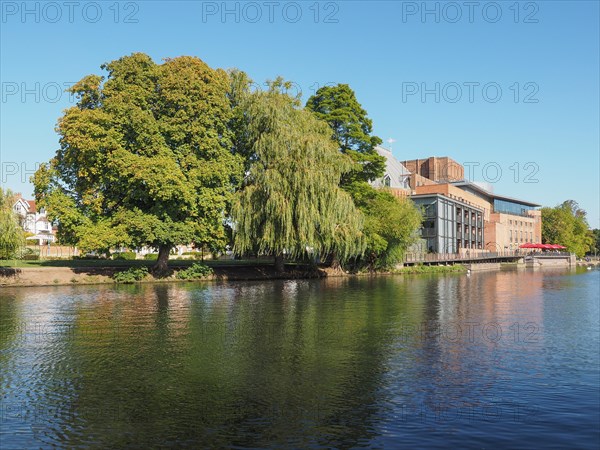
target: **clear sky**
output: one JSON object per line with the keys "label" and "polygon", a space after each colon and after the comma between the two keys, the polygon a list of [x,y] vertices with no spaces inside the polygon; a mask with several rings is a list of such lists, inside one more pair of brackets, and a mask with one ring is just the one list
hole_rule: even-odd
{"label": "clear sky", "polygon": [[348,83],[373,120],[375,134],[386,140],[393,137],[393,152],[400,160],[446,155],[470,167],[469,179],[491,182],[498,193],[552,206],[572,198],[586,210],[591,227],[600,227],[599,198],[600,145],[599,90],[599,1],[560,1],[512,2],[299,1],[217,2],[183,1],[97,2],[75,1],[40,2],[2,1],[0,73],[2,90],[0,128],[2,185],[30,196],[33,188],[27,181],[37,164],[51,158],[59,145],[54,126],[63,109],[74,103],[57,89],[92,73],[101,73],[100,64],[134,52],[145,52],[156,60],[183,55],[198,56],[213,67],[244,69],[259,84],[280,75],[295,83],[306,100],[318,87],[328,83]]}

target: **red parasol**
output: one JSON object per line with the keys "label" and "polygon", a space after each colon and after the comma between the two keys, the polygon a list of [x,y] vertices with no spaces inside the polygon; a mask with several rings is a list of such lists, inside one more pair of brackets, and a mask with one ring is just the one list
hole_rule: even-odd
{"label": "red parasol", "polygon": [[540,244],[526,243],[521,245],[520,244],[519,248],[539,248],[538,245]]}

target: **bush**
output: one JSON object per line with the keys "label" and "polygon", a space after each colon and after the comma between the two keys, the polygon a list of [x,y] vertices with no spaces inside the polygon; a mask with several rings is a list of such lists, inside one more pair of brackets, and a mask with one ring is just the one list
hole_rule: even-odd
{"label": "bush", "polygon": [[119,252],[112,255],[112,259],[115,260],[135,260],[136,258],[136,253],[134,252]]}
{"label": "bush", "polygon": [[194,280],[203,278],[212,274],[213,273],[213,269],[203,264],[196,263],[186,269],[181,270],[177,273],[176,277],[181,280]]}
{"label": "bush", "polygon": [[139,267],[132,267],[126,270],[118,272],[113,275],[114,282],[128,284],[140,281],[145,278],[148,274],[148,268],[144,266]]}
{"label": "bush", "polygon": [[[202,255],[204,254],[201,252],[183,252],[181,256],[186,256],[191,257],[187,259],[201,260],[205,259],[206,255]],[[183,258],[181,259],[185,259],[187,258]]]}
{"label": "bush", "polygon": [[105,257],[101,255],[86,254],[84,255],[76,256],[72,256],[71,259],[74,260],[102,260],[106,259]]}
{"label": "bush", "polygon": [[40,259],[39,250],[35,250],[30,248],[25,248],[20,258],[22,260],[38,260]]}
{"label": "bush", "polygon": [[144,256],[144,260],[155,261],[158,259],[158,254],[156,253],[150,253],[145,255]]}

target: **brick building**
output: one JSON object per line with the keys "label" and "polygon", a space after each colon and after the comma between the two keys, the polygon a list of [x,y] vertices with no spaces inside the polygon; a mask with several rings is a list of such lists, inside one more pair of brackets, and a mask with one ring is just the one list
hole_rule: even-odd
{"label": "brick building", "polygon": [[[464,180],[464,167],[449,157],[433,157],[398,162],[390,151],[379,147],[377,152],[387,158],[387,172],[383,179],[374,181],[373,186],[390,188],[397,196],[410,196],[415,203],[423,208],[424,218],[421,236],[426,242],[427,251],[442,253],[459,253],[483,251],[498,251],[517,250],[521,244],[529,242],[541,242],[541,212],[537,209],[540,205],[532,202],[495,194],[490,185]],[[397,168],[401,168],[401,185],[395,183]]]}

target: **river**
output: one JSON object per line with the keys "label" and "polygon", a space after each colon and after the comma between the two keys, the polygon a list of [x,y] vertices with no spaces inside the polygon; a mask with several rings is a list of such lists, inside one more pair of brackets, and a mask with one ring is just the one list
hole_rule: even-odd
{"label": "river", "polygon": [[38,288],[0,288],[0,448],[155,448],[159,447],[310,448],[336,447],[401,448],[597,448],[600,444],[600,347],[599,270],[559,270],[518,270],[465,274],[332,278],[321,280],[213,283],[176,283],[112,286],[62,286]]}

